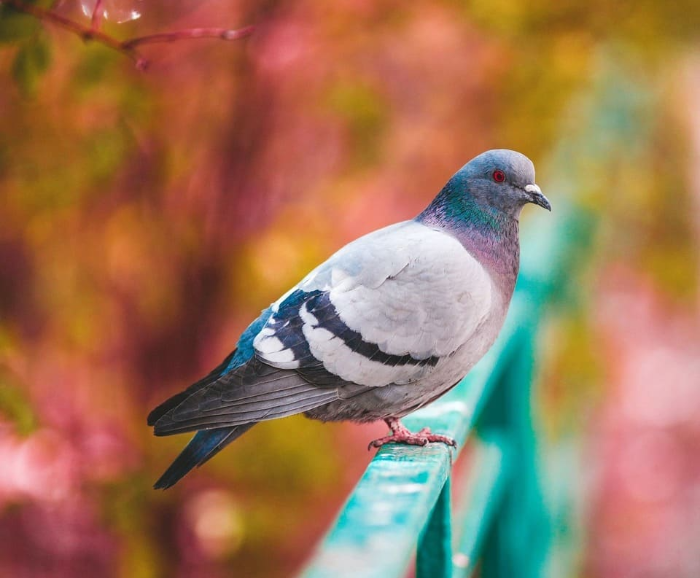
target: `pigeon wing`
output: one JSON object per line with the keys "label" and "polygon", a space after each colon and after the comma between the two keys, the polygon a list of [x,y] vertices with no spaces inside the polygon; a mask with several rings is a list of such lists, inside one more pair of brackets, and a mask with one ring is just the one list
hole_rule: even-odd
{"label": "pigeon wing", "polygon": [[294,370],[320,385],[328,386],[342,382],[378,387],[393,383],[409,383],[417,380],[468,341],[487,317],[491,308],[492,286],[489,275],[477,260],[454,237],[412,221],[378,230],[348,245],[315,270],[271,307],[272,314],[253,342],[257,358],[276,368]]}
{"label": "pigeon wing", "polygon": [[303,412],[338,399],[337,389],[321,388],[308,382],[298,373],[273,367],[254,358],[244,365],[229,372],[210,385],[197,391],[164,415],[155,423],[154,434],[159,435],[169,435],[188,431],[236,426],[288,416]]}
{"label": "pigeon wing", "polygon": [[246,333],[246,347],[238,347],[251,353],[245,362],[227,369],[189,390],[185,399],[168,407],[155,422],[155,435],[167,435],[191,430],[232,427],[301,413],[336,400],[354,395],[372,387],[415,382],[468,341],[487,317],[491,302],[491,283],[488,274],[455,238],[415,222],[406,222],[372,233],[348,245],[311,273],[270,308]]}

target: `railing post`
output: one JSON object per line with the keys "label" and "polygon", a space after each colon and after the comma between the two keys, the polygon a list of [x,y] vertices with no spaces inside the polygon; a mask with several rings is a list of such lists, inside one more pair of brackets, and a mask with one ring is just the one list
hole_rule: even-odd
{"label": "railing post", "polygon": [[534,364],[534,355],[538,316],[536,311],[525,325],[520,327],[512,349],[507,369],[503,373],[480,422],[480,427],[485,431],[497,430],[506,434],[513,445],[512,473],[509,477],[504,497],[492,528],[486,541],[482,558],[482,577],[487,578],[540,578],[543,574],[551,542],[551,526],[540,483],[540,470],[536,440],[531,411],[531,401]]}
{"label": "railing post", "polygon": [[458,488],[456,494],[463,494],[463,502],[459,511],[453,518],[453,527],[456,540],[453,555],[453,578],[467,578],[472,576],[483,552],[483,545],[494,524],[494,519],[498,512],[511,474],[512,451],[511,444],[504,436],[491,433],[482,436],[480,441],[476,441],[476,449],[473,461],[470,464],[470,470],[461,493]]}
{"label": "railing post", "polygon": [[450,478],[448,477],[418,542],[416,561],[416,578],[452,578],[452,558],[451,498]]}

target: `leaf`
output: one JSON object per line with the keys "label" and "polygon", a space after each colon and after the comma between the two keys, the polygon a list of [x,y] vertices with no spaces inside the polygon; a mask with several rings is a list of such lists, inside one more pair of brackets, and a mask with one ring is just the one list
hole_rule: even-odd
{"label": "leaf", "polygon": [[17,383],[13,377],[3,371],[0,371],[0,420],[7,421],[13,425],[18,433],[25,435],[35,430],[37,426],[37,417],[30,400],[23,392],[21,385]]}
{"label": "leaf", "polygon": [[42,74],[47,70],[50,63],[50,47],[44,36],[38,36],[20,46],[12,66],[12,75],[22,95],[28,98],[33,98],[36,94],[39,80]]}
{"label": "leaf", "polygon": [[24,40],[33,35],[39,29],[39,23],[37,19],[30,15],[20,12],[9,6],[2,4],[0,7],[0,43],[12,43]]}

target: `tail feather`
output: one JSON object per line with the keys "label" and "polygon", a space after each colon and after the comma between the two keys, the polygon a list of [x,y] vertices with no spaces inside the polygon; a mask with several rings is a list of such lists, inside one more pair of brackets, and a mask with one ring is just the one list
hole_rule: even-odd
{"label": "tail feather", "polygon": [[214,369],[206,376],[191,385],[185,390],[171,397],[166,400],[149,413],[147,420],[148,425],[152,426],[165,414],[179,405],[194,393],[213,383],[225,373],[232,361],[238,350],[234,350]]}
{"label": "tail feather", "polygon": [[199,467],[210,459],[226,446],[249,430],[256,422],[231,427],[199,431],[192,439],[179,455],[158,480],[154,485],[154,489],[166,489],[171,487],[195,467]]}
{"label": "tail feather", "polygon": [[201,429],[220,429],[297,414],[331,402],[338,399],[338,388],[321,388],[308,382],[296,372],[272,367],[254,358],[222,376],[210,384],[195,391],[159,418],[154,425],[154,433],[158,436],[168,435]]}

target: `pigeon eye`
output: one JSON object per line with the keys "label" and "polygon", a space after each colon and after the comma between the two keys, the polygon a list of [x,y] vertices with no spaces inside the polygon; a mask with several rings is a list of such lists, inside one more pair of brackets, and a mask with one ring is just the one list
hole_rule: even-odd
{"label": "pigeon eye", "polygon": [[501,170],[495,170],[492,174],[493,180],[498,183],[501,183],[505,181],[505,173]]}

